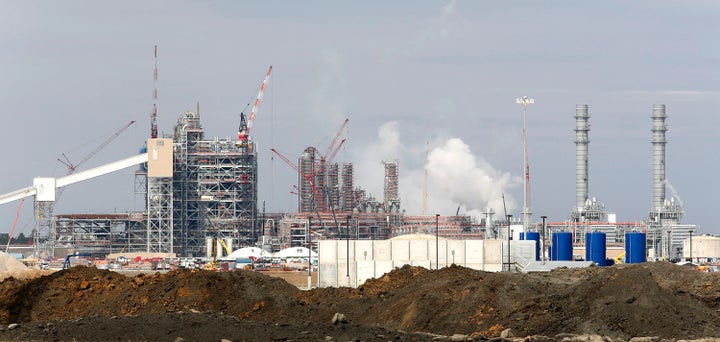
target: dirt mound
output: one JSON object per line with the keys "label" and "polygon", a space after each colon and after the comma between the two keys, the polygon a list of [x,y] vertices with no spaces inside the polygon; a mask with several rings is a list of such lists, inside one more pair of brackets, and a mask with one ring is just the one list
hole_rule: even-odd
{"label": "dirt mound", "polygon": [[[0,284],[0,323],[41,322],[123,316],[171,315],[177,312],[207,312],[232,318],[240,322],[262,326],[280,324],[298,331],[308,325],[329,327],[334,313],[343,313],[349,322],[338,327],[387,331],[425,332],[449,336],[455,334],[474,336],[497,337],[508,328],[516,336],[572,334],[593,334],[618,339],[628,339],[635,336],[654,336],[671,339],[710,337],[720,337],[720,275],[700,272],[668,263],[659,262],[588,269],[563,269],[545,273],[524,274],[490,273],[454,266],[436,270],[405,266],[376,279],[369,279],[361,288],[326,288],[302,291],[282,280],[251,271],[221,272],[180,270],[162,274],[129,277],[109,271],[80,266],[31,280],[7,279]],[[286,328],[276,327],[276,332]]]}

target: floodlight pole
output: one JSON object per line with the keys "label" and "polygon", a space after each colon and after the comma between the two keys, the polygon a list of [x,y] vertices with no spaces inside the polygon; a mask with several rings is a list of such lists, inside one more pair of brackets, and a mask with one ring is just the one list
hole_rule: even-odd
{"label": "floodlight pole", "polygon": [[508,231],[507,242],[507,258],[508,272],[510,272],[510,248],[511,228],[511,222],[512,214],[507,214],[507,222],[508,226],[507,233]]}
{"label": "floodlight pole", "polygon": [[439,218],[440,214],[436,214],[436,227],[435,231],[436,235],[436,269],[439,269],[439,229],[438,231],[439,225]]}
{"label": "floodlight pole", "polygon": [[528,104],[534,104],[534,99],[531,99],[526,96],[521,97],[523,98],[517,98],[516,101],[517,104],[522,104],[523,108],[523,128],[522,133],[523,145],[524,173],[523,179],[524,183],[524,195],[523,218],[523,231],[526,232],[528,231],[528,224],[530,212],[529,205],[530,200],[529,183],[529,171],[527,147],[526,128],[526,112]]}
{"label": "floodlight pole", "polygon": [[692,243],[693,231],[691,230],[689,230],[690,237],[689,242],[689,251],[690,263],[692,263]]}
{"label": "floodlight pole", "polygon": [[311,233],[312,217],[308,215],[308,269],[308,290],[312,289],[311,278],[311,252],[312,254],[311,247],[311,238],[312,234]]}
{"label": "floodlight pole", "polygon": [[545,263],[545,244],[546,226],[546,222],[547,216],[543,215],[542,217],[541,215],[542,223],[542,246],[541,250],[542,254],[542,262]]}
{"label": "floodlight pole", "polygon": [[346,277],[347,285],[350,286],[349,265],[349,238],[350,230],[349,221],[351,218],[351,216],[347,214],[346,219]]}

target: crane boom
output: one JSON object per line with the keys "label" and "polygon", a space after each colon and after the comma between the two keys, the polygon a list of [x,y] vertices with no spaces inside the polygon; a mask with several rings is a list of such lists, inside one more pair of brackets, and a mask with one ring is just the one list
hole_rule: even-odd
{"label": "crane boom", "polygon": [[326,152],[326,153],[322,156],[326,158],[333,149],[338,139],[342,133],[350,118],[346,118],[329,146]]}
{"label": "crane boom", "polygon": [[243,127],[242,123],[238,134],[238,140],[246,140],[252,127],[255,117],[263,98],[265,89],[268,83],[272,70],[272,64],[267,71],[266,76],[261,85],[256,99],[246,122],[245,127]]}
{"label": "crane boom", "polygon": [[[303,177],[307,181],[311,188],[316,201],[323,198],[323,196],[318,187],[315,183],[313,179],[313,175],[308,174],[301,172],[297,166],[291,161],[286,157],[274,148],[271,148],[271,151],[277,155],[287,164],[291,167]],[[326,208],[321,208],[324,210]]]}
{"label": "crane boom", "polygon": [[339,151],[347,139],[345,138],[343,138],[336,148],[330,154],[327,158],[327,161],[325,162],[329,163],[332,162]]}
{"label": "crane boom", "polygon": [[128,128],[136,122],[133,120],[121,128],[108,138],[76,164],[72,164],[64,153],[62,155],[66,161],[64,161],[59,158],[57,160],[64,164],[68,167],[68,174],[74,173],[78,167],[87,161],[95,155],[110,143],[121,134]]}

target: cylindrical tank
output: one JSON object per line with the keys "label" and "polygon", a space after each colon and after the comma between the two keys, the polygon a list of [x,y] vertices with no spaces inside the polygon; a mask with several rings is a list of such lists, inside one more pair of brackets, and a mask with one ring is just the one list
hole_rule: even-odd
{"label": "cylindrical tank", "polygon": [[212,259],[213,257],[212,253],[213,251],[213,238],[211,237],[206,237],[205,245],[206,249],[206,258],[208,259]]}
{"label": "cylindrical tank", "polygon": [[533,240],[536,242],[535,247],[535,255],[536,261],[540,261],[540,233],[538,232],[531,232],[533,231],[525,233],[525,239],[528,240]]}
{"label": "cylindrical tank", "polygon": [[586,261],[590,261],[594,262],[597,266],[606,266],[606,234],[602,232],[587,232],[586,235]]}
{"label": "cylindrical tank", "polygon": [[625,263],[639,263],[646,262],[646,237],[645,233],[635,232],[627,232],[625,235]]}
{"label": "cylindrical tank", "polygon": [[[572,261],[572,234],[569,232],[554,232],[552,235],[552,248],[551,260],[564,261]],[[555,257],[554,260],[552,257]]]}

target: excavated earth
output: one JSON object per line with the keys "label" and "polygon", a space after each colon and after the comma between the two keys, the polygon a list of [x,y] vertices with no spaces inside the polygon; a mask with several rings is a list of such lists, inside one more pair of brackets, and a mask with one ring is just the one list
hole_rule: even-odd
{"label": "excavated earth", "polygon": [[456,266],[435,270],[406,266],[366,282],[359,288],[323,288],[303,291],[279,278],[252,271],[217,272],[200,270],[178,270],[163,274],[127,276],[115,272],[80,266],[32,278],[9,277],[0,283],[0,340],[45,341],[257,341],[424,341],[451,340],[579,341],[676,340],[720,337],[720,274],[706,273],[664,262],[579,269],[561,269],[546,273],[517,274],[484,272]]}

